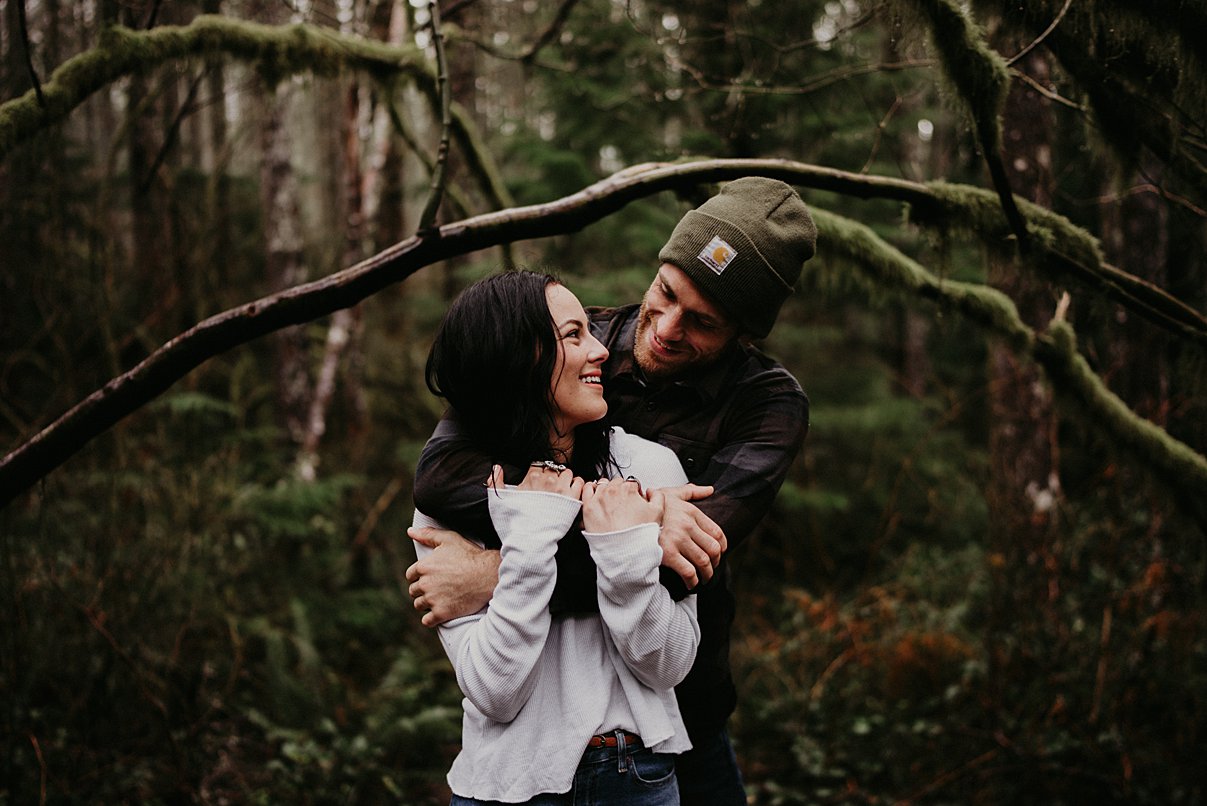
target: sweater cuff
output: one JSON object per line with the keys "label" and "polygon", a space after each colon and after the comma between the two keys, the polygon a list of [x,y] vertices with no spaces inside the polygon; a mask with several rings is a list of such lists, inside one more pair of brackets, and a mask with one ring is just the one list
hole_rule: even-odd
{"label": "sweater cuff", "polygon": [[656,522],[637,525],[626,529],[598,533],[584,532],[592,556],[601,572],[610,577],[620,570],[637,570],[642,572],[656,568],[661,563],[662,551],[658,543],[661,528]]}
{"label": "sweater cuff", "polygon": [[559,540],[572,526],[581,508],[580,501],[553,492],[521,490],[509,485],[501,490],[488,490],[487,495],[491,518],[502,541],[513,546],[542,544]]}

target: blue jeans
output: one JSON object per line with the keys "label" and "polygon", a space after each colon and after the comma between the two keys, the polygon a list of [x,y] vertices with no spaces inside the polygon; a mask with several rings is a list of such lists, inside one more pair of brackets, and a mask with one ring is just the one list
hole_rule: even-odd
{"label": "blue jeans", "polygon": [[726,730],[722,729],[713,734],[694,738],[692,749],[676,758],[676,774],[682,806],[746,806],[747,798],[741,774]]}
{"label": "blue jeans", "polygon": [[[680,806],[679,793],[676,784],[675,755],[657,753],[645,748],[635,748],[620,746],[587,749],[579,762],[570,792],[540,794],[525,802],[522,806]],[[449,806],[515,806],[466,798],[454,794]]]}

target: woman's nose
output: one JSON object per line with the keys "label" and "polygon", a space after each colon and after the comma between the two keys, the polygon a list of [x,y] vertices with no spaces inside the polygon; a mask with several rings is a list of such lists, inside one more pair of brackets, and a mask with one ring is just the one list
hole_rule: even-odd
{"label": "woman's nose", "polygon": [[589,362],[593,364],[602,363],[606,361],[610,354],[605,345],[593,336],[591,336],[592,346],[589,355]]}

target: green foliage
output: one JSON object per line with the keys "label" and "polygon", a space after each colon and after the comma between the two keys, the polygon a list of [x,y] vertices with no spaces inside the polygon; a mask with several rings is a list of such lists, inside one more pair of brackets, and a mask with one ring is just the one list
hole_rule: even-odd
{"label": "green foliage", "polygon": [[[81,795],[104,802],[169,799],[179,786],[239,801],[339,800],[437,802],[440,782],[459,733],[459,696],[437,642],[417,627],[396,576],[397,539],[370,554],[367,575],[348,540],[359,519],[353,494],[366,480],[341,474],[309,484],[289,480],[255,481],[237,457],[260,444],[258,435],[229,429],[232,403],[187,391],[166,398],[155,409],[181,438],[190,419],[220,436],[180,444],[165,457],[145,456],[136,467],[96,473],[83,468],[58,475],[25,510],[5,513],[3,597],[17,619],[5,621],[0,684],[13,697],[4,721],[5,734],[35,739],[6,744],[4,798],[20,802],[38,791],[41,752],[57,799]],[[158,444],[157,422],[145,422],[149,445]],[[80,460],[88,465],[107,454],[102,449]]]}

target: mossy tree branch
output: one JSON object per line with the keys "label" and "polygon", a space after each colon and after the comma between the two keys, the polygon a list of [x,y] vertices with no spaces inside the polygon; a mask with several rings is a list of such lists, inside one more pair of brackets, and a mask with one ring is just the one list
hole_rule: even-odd
{"label": "mossy tree branch", "polygon": [[33,62],[33,57],[28,30],[25,4],[25,0],[14,0],[16,4],[16,13],[18,25],[18,33],[23,48],[25,64],[35,97],[39,105],[44,108],[46,104],[40,80]]}
{"label": "mossy tree branch", "polygon": [[[1207,351],[1207,317],[1178,300],[1156,285],[1106,263],[1094,237],[1062,216],[1029,201],[1018,200],[1020,210],[1025,216],[1034,247],[1029,263],[1023,263],[1042,272],[1048,279],[1071,280],[1093,291],[1101,293],[1157,326]],[[1012,234],[994,195],[983,189],[941,182],[925,184],[925,192],[900,200],[910,202],[910,217],[914,223],[945,232],[963,231],[994,248],[1008,250],[1007,238]]]}
{"label": "mossy tree branch", "polygon": [[430,69],[420,49],[413,47],[394,47],[306,25],[268,26],[224,17],[202,15],[186,26],[164,26],[147,31],[135,31],[118,26],[105,29],[97,47],[69,59],[57,68],[43,87],[46,104],[40,108],[32,92],[0,105],[0,159],[6,158],[13,148],[66,117],[93,93],[124,76],[143,73],[168,61],[191,57],[224,55],[252,62],[273,83],[288,75],[302,72],[332,75],[344,68],[362,69],[381,77],[405,74],[415,77],[430,77]]}
{"label": "mossy tree branch", "polygon": [[1025,221],[1016,204],[1001,157],[1001,117],[1010,83],[1010,75],[1004,59],[985,42],[981,30],[962,7],[952,0],[898,0],[901,5],[918,13],[928,26],[932,43],[940,57],[939,61],[947,80],[967,107],[1000,205],[1022,252],[1027,253],[1031,247]]}
{"label": "mossy tree branch", "polygon": [[[941,195],[927,185],[848,173],[789,161],[739,159],[634,166],[554,202],[489,213],[438,227],[434,234],[414,236],[353,267],[212,316],[164,344],[136,366],[108,383],[0,460],[0,506],[6,504],[121,419],[141,407],[211,357],[289,325],[307,322],[354,304],[435,262],[505,243],[571,233],[618,210],[635,200],[668,190],[686,190],[704,184],[755,174],[779,178],[795,184],[862,198],[892,198],[931,208],[958,205],[958,188]],[[817,215],[825,229],[824,250],[832,254],[847,254],[858,264],[878,273],[876,284],[940,302],[1004,338],[1018,349],[1035,354],[1036,335],[1022,324],[1008,299],[993,289],[939,281],[915,263],[898,257],[857,225],[818,210]],[[1181,467],[1187,480],[1207,479],[1200,465],[1202,458],[1191,451],[1189,459],[1173,460],[1155,457],[1153,463]],[[1132,439],[1124,444],[1155,450],[1166,443]],[[967,199],[984,201],[973,189],[964,189]],[[1126,428],[1135,422],[1123,417],[1115,427]],[[973,222],[979,213],[967,212],[966,219]]]}
{"label": "mossy tree branch", "polygon": [[1207,487],[1207,458],[1131,410],[1093,371],[1077,349],[1076,336],[1068,322],[1054,321],[1046,333],[1038,333],[1023,323],[1013,302],[1004,294],[990,287],[941,279],[881,239],[869,227],[823,210],[814,209],[814,216],[827,257],[850,265],[859,276],[852,278],[873,293],[889,291],[908,303],[919,297],[932,301],[940,308],[962,316],[986,332],[1002,339],[1015,353],[1030,359],[1043,368],[1059,400],[1078,414],[1080,419],[1136,458],[1163,484],[1174,492],[1173,499],[1177,506],[1186,507],[1198,519],[1207,523],[1207,506],[1201,494]]}
{"label": "mossy tree branch", "polygon": [[[146,72],[162,64],[179,59],[224,56],[250,62],[272,83],[294,73],[335,75],[342,69],[363,70],[378,80],[389,90],[401,77],[414,81],[436,111],[440,110],[437,77],[422,50],[414,46],[393,46],[309,25],[270,26],[204,14],[185,26],[163,26],[144,32],[118,27],[106,29],[97,47],[69,59],[57,68],[42,88],[46,105],[40,105],[33,91],[0,105],[0,160],[6,159],[13,149],[66,118],[92,94],[124,76]],[[467,114],[453,105],[451,132],[487,199],[500,208],[514,204]]]}

